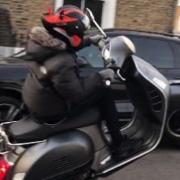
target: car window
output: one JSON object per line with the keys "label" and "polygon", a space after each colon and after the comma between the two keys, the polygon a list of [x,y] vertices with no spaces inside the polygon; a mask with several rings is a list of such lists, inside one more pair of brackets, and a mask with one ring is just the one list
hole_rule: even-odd
{"label": "car window", "polygon": [[98,49],[99,48],[93,45],[86,47],[77,52],[78,56],[79,56],[83,58],[93,67],[98,67],[96,68],[103,67],[104,67],[104,65],[103,61],[101,57],[101,51]]}
{"label": "car window", "polygon": [[[98,47],[97,47],[93,45],[92,45],[88,47],[86,47],[84,48],[77,52],[79,53],[77,53],[78,55],[79,56],[83,58],[93,67],[100,68],[104,67],[104,63],[102,57],[101,52]],[[110,35],[111,38],[113,38],[120,35],[121,34],[116,35],[112,35],[114,34]],[[133,40],[131,36],[128,36],[129,38]]]}
{"label": "car window", "polygon": [[172,47],[174,52],[175,58],[175,66],[176,68],[180,68],[180,43],[176,42],[171,42]]}
{"label": "car window", "polygon": [[137,53],[135,54],[140,57],[147,61],[153,65],[158,68],[173,68],[175,65],[175,59],[174,59],[172,50],[168,42],[163,40],[154,39],[139,37],[133,37],[132,39],[135,44]]}

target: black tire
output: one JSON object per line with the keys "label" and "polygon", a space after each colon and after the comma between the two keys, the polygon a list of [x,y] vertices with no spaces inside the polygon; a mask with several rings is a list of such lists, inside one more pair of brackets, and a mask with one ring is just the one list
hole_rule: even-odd
{"label": "black tire", "polygon": [[16,121],[21,118],[22,114],[21,116],[20,110],[21,112],[21,108],[22,102],[21,101],[14,97],[6,96],[0,96],[0,122],[5,122]]}
{"label": "black tire", "polygon": [[173,144],[179,148],[180,148],[180,123],[179,119],[180,115],[180,111],[179,110],[175,112],[171,115],[171,116],[167,121],[165,132],[166,138],[169,140],[167,141],[172,143],[170,144]]}

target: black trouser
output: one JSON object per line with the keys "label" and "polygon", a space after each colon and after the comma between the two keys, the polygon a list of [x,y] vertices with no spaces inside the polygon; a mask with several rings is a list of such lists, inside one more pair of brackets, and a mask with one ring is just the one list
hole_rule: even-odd
{"label": "black trouser", "polygon": [[75,106],[76,108],[73,109],[70,114],[73,116],[78,114],[82,112],[82,110],[87,109],[90,107],[94,106],[98,106],[100,110],[102,117],[106,122],[111,136],[112,138],[112,148],[115,150],[120,147],[123,138],[120,132],[120,129],[118,121],[118,114],[116,110],[115,104],[113,98],[111,90],[108,88],[102,88],[98,90],[97,89],[96,93],[92,94],[81,103]]}
{"label": "black trouser", "polygon": [[104,90],[100,92],[104,94],[102,94],[100,102],[99,101],[101,113],[107,124],[107,126],[109,130],[110,134],[112,138],[112,147],[115,152],[117,148],[119,148],[122,142],[123,138],[122,134],[121,134],[119,125],[118,120],[118,113],[116,109],[112,94],[113,93],[109,90],[111,89],[104,89]]}

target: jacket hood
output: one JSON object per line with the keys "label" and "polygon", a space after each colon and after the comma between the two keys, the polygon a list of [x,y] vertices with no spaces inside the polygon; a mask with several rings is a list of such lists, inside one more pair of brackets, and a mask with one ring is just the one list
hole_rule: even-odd
{"label": "jacket hood", "polygon": [[67,48],[67,44],[63,41],[54,37],[46,31],[46,29],[42,27],[36,27],[32,28],[29,34],[29,40],[34,42],[43,47],[48,48],[55,50],[66,50]]}

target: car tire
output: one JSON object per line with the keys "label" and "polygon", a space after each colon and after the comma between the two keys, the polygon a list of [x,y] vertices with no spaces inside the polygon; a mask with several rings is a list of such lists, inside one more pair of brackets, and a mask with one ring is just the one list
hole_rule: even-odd
{"label": "car tire", "polygon": [[174,112],[168,120],[167,120],[165,133],[166,137],[171,141],[168,141],[172,143],[176,146],[180,148],[180,123],[179,119],[180,115],[180,111],[179,110],[175,112]]}
{"label": "car tire", "polygon": [[21,112],[20,114],[21,109],[22,101],[14,97],[6,96],[0,96],[0,122],[5,122],[16,121],[22,117]]}

